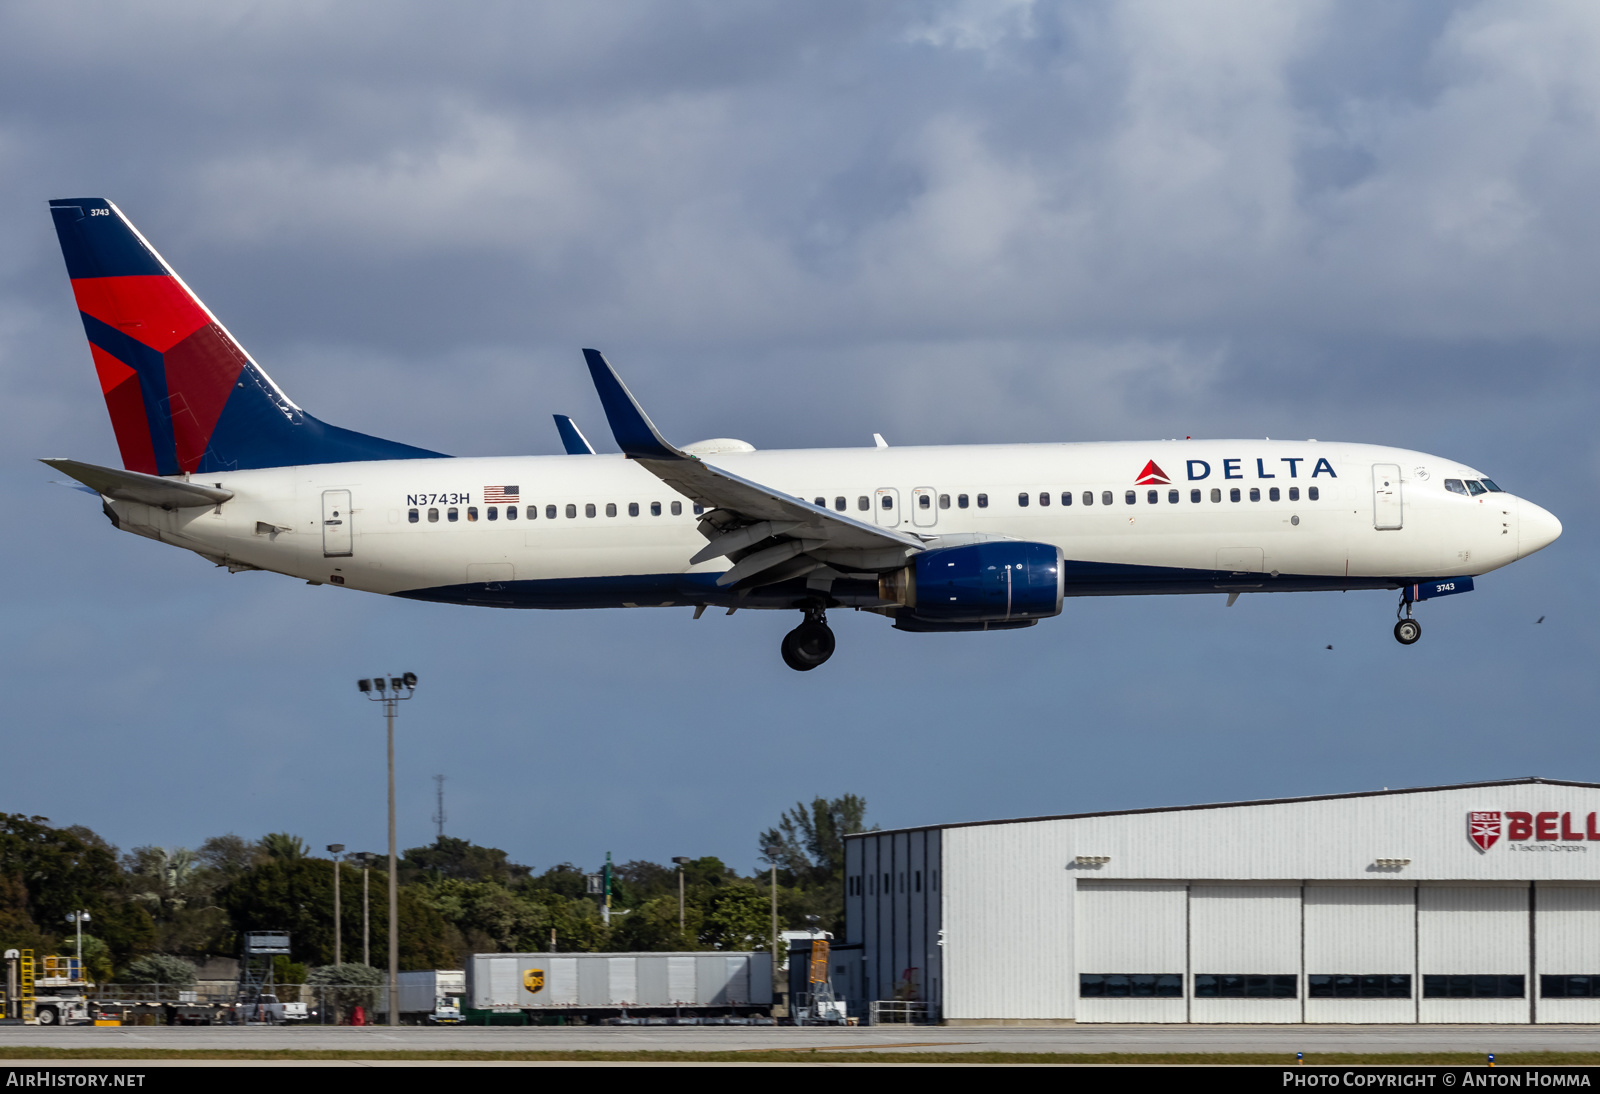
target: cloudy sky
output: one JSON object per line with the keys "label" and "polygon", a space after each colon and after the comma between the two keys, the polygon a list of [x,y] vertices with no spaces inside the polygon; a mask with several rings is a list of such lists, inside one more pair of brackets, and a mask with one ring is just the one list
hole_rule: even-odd
{"label": "cloudy sky", "polygon": [[[380,850],[383,836],[382,719],[353,689],[357,676],[415,670],[423,684],[400,720],[401,844],[430,839],[433,774],[447,774],[448,830],[535,864],[710,854],[752,868],[756,833],[796,798],[858,792],[885,826],[1538,775],[1596,780],[1596,361],[1600,334],[1600,8],[1587,4],[714,3],[7,4],[0,8],[0,349],[0,686],[6,705],[0,808],[90,825],[124,847],[277,831]],[[572,413],[597,442],[607,433],[578,349],[603,347],[672,439],[736,435],[762,448],[927,443],[1276,436],[1403,444],[1475,465],[1562,517],[1565,537],[1464,596],[1426,605],[1424,641],[1404,650],[1392,640],[1393,593],[1082,600],[1029,632],[962,636],[900,634],[876,616],[835,613],[841,651],[822,671],[792,674],[776,656],[788,613],[502,612],[384,600],[261,573],[229,575],[193,556],[112,530],[90,498],[55,487],[35,456],[119,462],[44,202],[79,195],[115,200],[287,392],[324,420],[458,455],[558,452],[551,412]]]}

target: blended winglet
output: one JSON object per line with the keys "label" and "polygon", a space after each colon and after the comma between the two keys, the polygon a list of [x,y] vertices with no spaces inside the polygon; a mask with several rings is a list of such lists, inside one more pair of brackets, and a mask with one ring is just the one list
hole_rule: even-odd
{"label": "blended winglet", "polygon": [[643,460],[683,460],[694,459],[670,444],[662,437],[615,371],[599,351],[585,347],[583,352],[616,442],[627,457]]}
{"label": "blended winglet", "polygon": [[568,415],[555,414],[553,416],[566,453],[570,455],[595,455],[595,450]]}

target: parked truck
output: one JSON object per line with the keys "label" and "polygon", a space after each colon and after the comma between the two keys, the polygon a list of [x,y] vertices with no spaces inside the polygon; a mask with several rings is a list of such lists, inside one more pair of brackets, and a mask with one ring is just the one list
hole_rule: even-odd
{"label": "parked truck", "polygon": [[498,1017],[520,1016],[522,1020],[600,1021],[623,1018],[729,1019],[769,1014],[772,1003],[772,964],[769,952],[682,952],[678,953],[508,954],[474,954],[467,960],[465,1021],[486,1023]]}

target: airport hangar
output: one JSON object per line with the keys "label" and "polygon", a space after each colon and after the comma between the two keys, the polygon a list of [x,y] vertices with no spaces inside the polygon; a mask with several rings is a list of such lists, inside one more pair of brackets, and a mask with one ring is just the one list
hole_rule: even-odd
{"label": "airport hangar", "polygon": [[928,1002],[930,1015],[952,1025],[1090,1023],[1600,1023],[1600,784],[1526,778],[1464,785],[935,826],[852,835],[846,839],[846,929],[833,958],[835,990],[859,1014],[871,999],[915,998]]}

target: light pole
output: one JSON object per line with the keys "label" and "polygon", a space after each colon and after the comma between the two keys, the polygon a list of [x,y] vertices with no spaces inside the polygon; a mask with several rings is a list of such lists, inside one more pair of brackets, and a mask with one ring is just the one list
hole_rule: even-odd
{"label": "light pole", "polygon": [[333,857],[333,871],[335,906],[334,915],[334,966],[342,965],[342,911],[340,885],[340,866],[339,855],[346,849],[344,844],[328,844],[327,849]]}
{"label": "light pole", "polygon": [[91,920],[91,914],[84,909],[66,914],[67,922],[75,924],[77,937],[76,948],[78,968],[78,979],[85,979],[82,960],[82,924]]}
{"label": "light pole", "polygon": [[685,926],[685,891],[684,868],[691,860],[687,857],[672,857],[672,861],[678,866],[679,925],[681,936]]}
{"label": "light pole", "polygon": [[362,930],[363,948],[363,964],[370,966],[370,937],[369,878],[368,873],[371,861],[375,856],[373,852],[355,852],[352,856],[362,864],[363,890],[363,926]]}
{"label": "light pole", "polygon": [[388,842],[389,936],[388,1025],[396,1028],[399,1024],[398,967],[399,953],[396,821],[394,766],[394,724],[398,702],[413,697],[417,681],[416,674],[408,672],[399,677],[389,678],[377,677],[358,681],[358,689],[371,700],[384,703],[387,731],[388,783]]}

